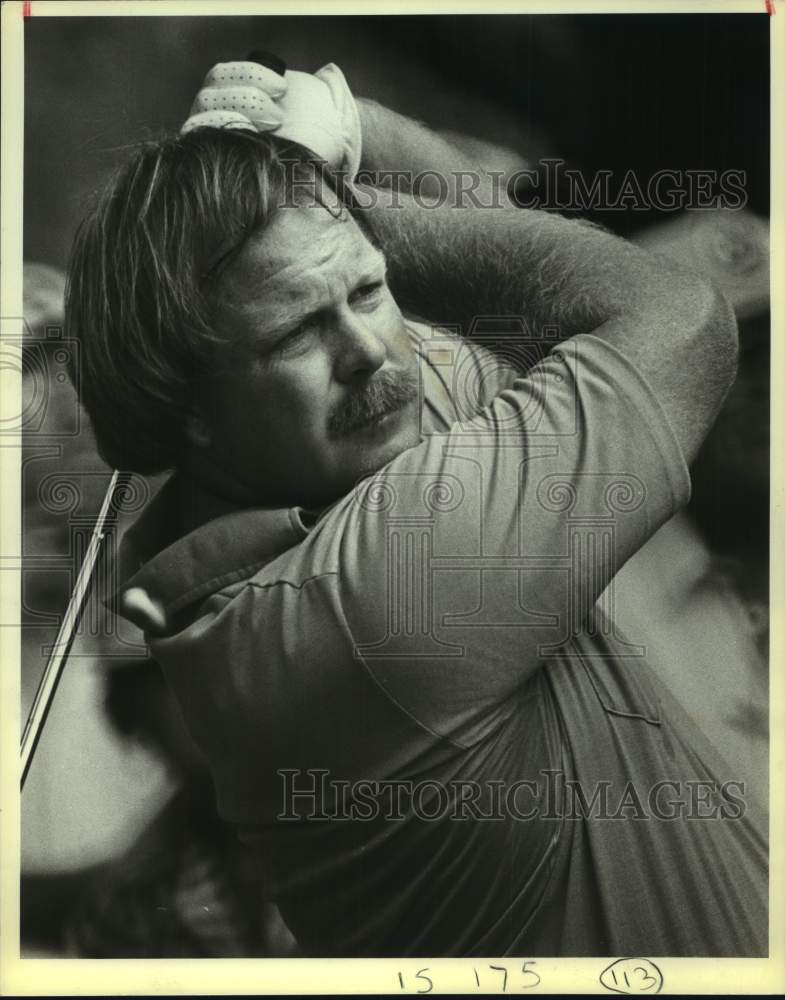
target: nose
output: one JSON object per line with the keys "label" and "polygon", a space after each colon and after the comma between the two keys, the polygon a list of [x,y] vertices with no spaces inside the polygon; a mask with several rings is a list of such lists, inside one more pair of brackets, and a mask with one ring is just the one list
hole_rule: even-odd
{"label": "nose", "polygon": [[373,329],[366,316],[357,314],[349,308],[343,310],[338,318],[335,342],[335,373],[338,380],[346,384],[365,379],[382,367],[387,357],[387,350],[385,342]]}

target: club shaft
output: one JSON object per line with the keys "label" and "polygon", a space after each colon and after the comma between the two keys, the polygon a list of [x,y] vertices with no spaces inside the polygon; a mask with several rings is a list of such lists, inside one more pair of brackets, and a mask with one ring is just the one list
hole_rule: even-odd
{"label": "club shaft", "polygon": [[44,726],[81,620],[95,567],[98,561],[105,534],[106,521],[112,507],[112,501],[120,479],[120,474],[115,469],[104,497],[71,597],[38,687],[23,733],[21,743],[21,787],[23,788]]}

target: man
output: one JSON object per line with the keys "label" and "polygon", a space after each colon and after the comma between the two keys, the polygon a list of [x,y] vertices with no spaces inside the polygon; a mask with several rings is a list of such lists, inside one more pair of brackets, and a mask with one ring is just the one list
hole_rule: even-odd
{"label": "man", "polygon": [[[710,285],[594,227],[509,206],[479,207],[406,196],[400,176],[385,193],[309,168],[300,139],[351,179],[358,166],[361,122],[364,167],[433,169],[448,177],[463,164],[428,131],[370,103],[355,104],[334,66],[318,76],[331,95],[316,124],[286,89],[298,77],[248,63],[229,63],[212,70],[185,134],[140,150],[80,232],[71,267],[67,318],[85,353],[80,389],[107,461],[143,472],[177,470],[127,539],[118,609],[143,628],[213,773],[220,812],[257,846],[268,888],[305,955],[766,955],[766,845],[762,823],[731,771],[646,664],[643,648],[619,635],[599,599],[616,571],[689,497],[688,469],[733,379],[736,349],[733,313]],[[494,349],[408,319],[400,308],[436,323],[459,324]]]}

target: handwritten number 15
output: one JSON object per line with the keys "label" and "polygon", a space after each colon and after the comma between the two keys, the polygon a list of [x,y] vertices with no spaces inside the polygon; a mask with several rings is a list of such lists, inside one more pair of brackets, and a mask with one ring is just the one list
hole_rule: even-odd
{"label": "handwritten number 15", "polygon": [[[415,991],[419,994],[425,994],[431,992],[434,986],[433,981],[425,974],[430,970],[427,967],[420,970],[415,974],[415,979],[420,980],[426,983],[428,985]],[[404,982],[403,976],[401,972],[398,972],[399,983],[402,990],[406,988]]]}

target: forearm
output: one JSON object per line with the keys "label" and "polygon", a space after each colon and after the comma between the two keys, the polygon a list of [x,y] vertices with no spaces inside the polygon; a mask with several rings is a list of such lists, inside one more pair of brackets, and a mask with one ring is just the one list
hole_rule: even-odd
{"label": "forearm", "polygon": [[366,214],[388,258],[391,284],[401,306],[435,322],[459,323],[466,332],[475,315],[514,315],[524,317],[532,335],[546,327],[558,327],[560,338],[591,330],[628,309],[636,310],[644,293],[650,300],[653,285],[662,285],[663,273],[646,254],[601,229],[539,211],[515,209],[506,196],[506,177],[474,162],[430,129],[369,100],[358,100],[363,132],[363,157],[358,181],[385,190],[365,192]]}
{"label": "forearm", "polygon": [[643,251],[597,227],[544,212],[526,209],[440,205],[404,193],[361,189],[367,217],[387,257],[391,287],[402,308],[412,310],[434,322],[459,323],[467,333],[473,316],[521,316],[534,336],[547,327],[561,339],[593,330],[612,319],[659,309],[667,303],[668,270]]}
{"label": "forearm", "polygon": [[[405,194],[405,174],[394,190],[359,188],[370,224],[388,259],[390,285],[401,308],[436,324],[458,324],[465,334],[471,332],[474,317],[519,317],[529,337],[538,340],[547,332],[547,344],[591,332],[620,348],[656,390],[690,461],[708,430],[735,374],[736,330],[732,314],[722,296],[701,277],[593,225],[540,211],[466,203],[456,205],[449,197],[427,202],[419,193]],[[452,162],[467,166],[448,144],[399,116],[385,119],[385,109],[380,109],[369,137],[369,160],[379,162],[389,152],[397,170],[403,168],[409,148],[412,167],[450,173]]]}
{"label": "forearm", "polygon": [[418,197],[432,198],[453,205],[462,203],[468,205],[478,201],[488,204],[507,205],[506,182],[511,162],[518,161],[521,168],[526,164],[512,152],[479,140],[473,142],[482,152],[479,162],[476,154],[470,157],[455,145],[426,126],[368,99],[360,98],[357,102],[362,128],[362,159],[358,181],[370,185],[412,193],[412,187]]}

